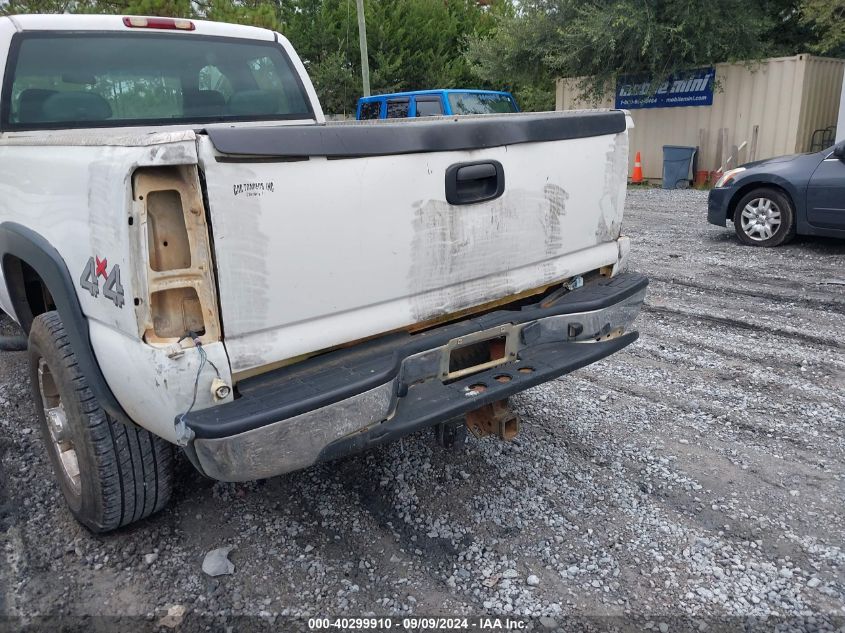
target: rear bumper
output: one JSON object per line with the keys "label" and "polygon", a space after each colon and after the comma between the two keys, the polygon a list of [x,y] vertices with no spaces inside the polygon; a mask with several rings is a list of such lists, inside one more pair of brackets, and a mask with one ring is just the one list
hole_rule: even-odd
{"label": "rear bumper", "polygon": [[[210,477],[225,481],[242,481],[275,476],[392,441],[421,428],[445,421],[595,362],[631,344],[639,335],[629,330],[644,300],[648,280],[640,274],[624,273],[613,278],[596,280],[549,303],[539,302],[513,310],[500,310],[414,335],[395,335],[325,355],[242,382],[239,400],[186,415],[187,426],[195,433],[192,448],[195,463]],[[506,337],[506,355],[497,366],[443,383],[451,349],[479,340]],[[468,388],[479,383],[486,387],[482,392]]]}

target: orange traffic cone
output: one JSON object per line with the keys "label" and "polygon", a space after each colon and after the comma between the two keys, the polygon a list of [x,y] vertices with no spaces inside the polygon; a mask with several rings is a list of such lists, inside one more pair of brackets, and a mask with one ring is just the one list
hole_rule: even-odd
{"label": "orange traffic cone", "polygon": [[633,172],[631,182],[635,184],[639,184],[643,182],[643,174],[642,169],[640,152],[639,151],[636,153]]}

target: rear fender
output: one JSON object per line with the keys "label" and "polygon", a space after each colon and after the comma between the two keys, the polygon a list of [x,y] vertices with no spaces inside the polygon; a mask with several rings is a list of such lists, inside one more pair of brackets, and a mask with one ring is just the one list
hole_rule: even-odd
{"label": "rear fender", "polygon": [[39,276],[46,286],[61,317],[81,370],[98,402],[113,418],[128,424],[132,423],[107,384],[94,355],[90,340],[88,322],[83,313],[66,264],[58,252],[44,237],[28,228],[13,222],[0,223],[0,261],[2,265],[5,290],[8,294],[14,317],[27,333],[31,327],[33,316],[22,289],[9,285],[9,272],[15,258],[27,263]]}

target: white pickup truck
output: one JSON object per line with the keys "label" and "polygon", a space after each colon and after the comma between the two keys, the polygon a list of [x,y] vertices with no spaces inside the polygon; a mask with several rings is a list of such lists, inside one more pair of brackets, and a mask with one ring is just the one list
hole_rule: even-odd
{"label": "white pickup truck", "polygon": [[508,396],[603,358],[637,339],[630,327],[644,299],[647,278],[625,270],[630,241],[621,235],[630,121],[622,111],[587,111],[327,124],[304,66],[284,36],[268,30],[193,20],[123,16],[22,15],[0,18],[0,67],[5,68],[0,99],[0,305],[27,333],[33,392],[45,443],[66,502],[77,519],[94,531],[111,530],[162,509],[171,492],[172,447],[180,446],[197,469],[216,480],[237,481],[270,477],[358,451],[430,426],[445,443],[462,421],[476,434],[514,435],[516,420],[506,406]]}

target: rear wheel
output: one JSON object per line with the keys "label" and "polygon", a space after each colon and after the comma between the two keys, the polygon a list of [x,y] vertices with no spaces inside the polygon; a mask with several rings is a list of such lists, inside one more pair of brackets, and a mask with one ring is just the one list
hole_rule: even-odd
{"label": "rear wheel", "polygon": [[748,193],[739,201],[734,212],[735,231],[742,242],[749,245],[771,247],[788,243],[795,235],[795,216],[792,203],[786,195],[776,189],[768,188],[758,188]]}
{"label": "rear wheel", "polygon": [[75,518],[94,532],[105,532],[141,519],[163,508],[171,493],[172,467],[172,448],[167,442],[140,428],[127,426],[111,419],[99,405],[80,371],[58,313],[49,312],[35,318],[29,336],[29,354],[32,389],[43,440],[65,501]]}

